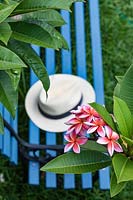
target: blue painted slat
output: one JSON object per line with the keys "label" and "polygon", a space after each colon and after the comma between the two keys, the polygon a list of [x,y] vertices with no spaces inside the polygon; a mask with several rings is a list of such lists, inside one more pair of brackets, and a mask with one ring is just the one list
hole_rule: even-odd
{"label": "blue painted slat", "polygon": [[81,176],[82,180],[82,188],[87,189],[88,188],[92,188],[92,174],[90,173],[86,173],[82,174],[82,178]]}
{"label": "blue painted slat", "polygon": [[81,77],[86,79],[86,55],[85,40],[85,36],[84,19],[84,7],[83,3],[76,3],[75,6],[75,28],[76,32],[75,30],[76,36],[76,56],[77,68],[77,72],[78,76],[82,76]]}
{"label": "blue painted slat", "polygon": [[[39,163],[31,161],[29,163],[29,176],[28,181],[30,184],[37,185],[39,184],[40,178],[39,173],[40,175],[40,167]],[[40,138],[39,130],[34,123],[33,124],[31,120],[29,123],[29,141],[31,144],[34,143],[39,144]]]}
{"label": "blue painted slat", "polygon": [[[56,73],[55,72],[55,51],[51,49],[46,49],[45,55],[46,57],[46,67],[49,75],[52,74]],[[47,172],[46,175],[46,187],[51,188],[56,188],[57,186],[57,177],[55,173]],[[46,133],[46,144],[56,144],[56,135],[55,133],[47,132]],[[48,154],[49,153],[53,156],[54,156],[57,154],[53,151],[47,150]]]}
{"label": "blue painted slat", "polygon": [[[66,11],[61,11],[62,16],[67,23],[68,24],[64,25],[61,29],[61,32],[64,37],[68,43],[70,50],[68,51],[66,50],[62,50],[61,52],[62,58],[61,56],[62,66],[62,73],[71,74],[72,72],[72,68],[71,51],[71,43],[70,26],[70,13],[69,13]],[[65,174],[64,177],[64,188],[66,189],[71,188],[75,188],[75,175],[71,174]]]}
{"label": "blue painted slat", "polygon": [[[56,188],[57,184],[57,178],[55,174],[56,173],[47,172],[46,175],[46,187],[51,188]],[[56,134],[55,133],[47,132],[46,135],[46,144],[55,145],[56,143]],[[51,150],[47,150],[47,152],[53,156],[56,156],[56,152]]]}
{"label": "blue painted slat", "polygon": [[102,59],[101,45],[100,28],[99,13],[99,9],[98,4],[99,6],[98,0],[92,0],[94,1],[89,0],[90,10],[90,21],[91,37],[92,55],[93,68],[94,86],[96,94],[96,101],[99,103],[104,104],[104,95],[103,78]]}
{"label": "blue painted slat", "polygon": [[[9,130],[6,128],[4,128],[3,143],[2,153],[7,156],[10,157],[11,153],[11,138]],[[8,111],[7,112],[6,108],[4,108],[3,115],[7,122],[10,124],[10,115]]]}
{"label": "blue painted slat", "polygon": [[100,185],[100,189],[110,189],[110,169],[108,166],[107,168],[101,169],[99,172],[100,179],[99,180]]}
{"label": "blue painted slat", "polygon": [[[104,95],[103,78],[102,59],[101,44],[100,29],[100,25],[99,6],[99,1],[97,0],[92,0],[94,1],[89,0],[90,14],[90,20],[91,36],[92,54],[93,68],[94,86],[96,94],[96,101],[101,104],[104,104]],[[109,187],[109,168],[105,168],[107,169],[101,170],[99,171],[100,183],[100,188],[108,189]]]}
{"label": "blue painted slat", "polygon": [[[15,138],[13,137],[11,137],[11,159],[10,157],[11,162],[15,163],[16,165],[18,162],[18,144]],[[17,134],[18,132],[18,114],[16,111],[16,116],[14,120],[11,118],[11,125],[13,129],[14,129]]]}
{"label": "blue painted slat", "polygon": [[[85,35],[84,18],[84,4],[82,3],[76,3],[75,6],[75,21],[76,39],[76,54],[77,68],[77,72],[78,76],[80,76],[85,79],[87,78],[86,74],[86,56],[85,39]],[[91,188],[92,186],[92,177],[91,173],[84,173],[86,174],[82,174],[82,187],[85,188]]]}
{"label": "blue painted slat", "polygon": [[[3,138],[3,134],[0,133],[0,150],[2,149],[2,145],[3,141],[2,143]],[[3,117],[3,107],[1,103],[0,104],[0,112]]]}
{"label": "blue painted slat", "polygon": [[46,49],[45,55],[46,57],[46,64],[45,62],[47,70],[49,75],[54,74],[55,74],[55,51],[52,49]]}
{"label": "blue painted slat", "polygon": [[[39,163],[31,161],[29,163],[29,175],[28,180],[29,178],[28,182],[31,184],[38,185],[39,183],[40,178],[39,177],[40,171],[40,167]],[[40,134],[39,130],[32,121],[29,121],[29,141],[30,143],[34,143],[39,144],[40,140]],[[37,78],[33,71],[31,69],[30,80],[30,85],[34,84],[38,79]],[[40,52],[40,48],[36,46],[33,45],[32,47],[36,52],[39,56]]]}
{"label": "blue painted slat", "polygon": [[66,11],[61,11],[61,14],[64,19],[67,23],[66,25],[62,26],[61,31],[62,34],[67,41],[69,48],[69,52],[68,50],[64,50],[62,49],[61,53],[62,69],[62,73],[67,74],[71,74],[72,72],[72,65],[71,50],[71,42],[70,27],[70,13]]}

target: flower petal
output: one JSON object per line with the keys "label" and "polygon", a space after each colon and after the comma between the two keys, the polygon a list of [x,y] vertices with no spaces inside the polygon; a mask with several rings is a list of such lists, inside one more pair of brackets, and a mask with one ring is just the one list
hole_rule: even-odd
{"label": "flower petal", "polygon": [[77,110],[71,110],[70,112],[73,114],[80,114],[82,111],[82,107],[80,106],[79,105]]}
{"label": "flower petal", "polygon": [[75,130],[76,134],[80,133],[82,127],[82,123],[79,124],[75,126]]}
{"label": "flower petal", "polygon": [[73,146],[73,151],[76,153],[80,153],[80,147],[78,143],[75,143]]}
{"label": "flower petal", "polygon": [[111,141],[110,141],[107,146],[108,151],[111,157],[113,155],[114,151],[114,143]]}
{"label": "flower petal", "polygon": [[64,153],[67,152],[73,147],[74,143],[69,143],[67,144],[66,144],[64,149]]}
{"label": "flower petal", "polygon": [[115,132],[113,130],[112,134],[111,139],[116,140],[120,139],[119,138],[119,135]]}
{"label": "flower petal", "polygon": [[93,119],[93,115],[92,115],[88,117],[87,117],[86,121],[91,123],[91,122]]}
{"label": "flower petal", "polygon": [[73,118],[68,121],[64,123],[67,125],[74,125],[79,123],[81,122],[77,119],[79,118]]}
{"label": "flower petal", "polygon": [[88,113],[90,113],[90,110],[91,106],[89,105],[83,105],[83,110]]}
{"label": "flower petal", "polygon": [[72,142],[72,140],[69,134],[65,134],[64,137],[65,140],[69,142]]}
{"label": "flower petal", "polygon": [[73,130],[74,132],[75,126],[70,126],[68,129],[66,134],[70,134]]}
{"label": "flower petal", "polygon": [[90,127],[87,131],[87,133],[91,134],[89,133],[94,133],[97,129],[98,127],[96,125],[95,127]]}
{"label": "flower petal", "polygon": [[111,139],[112,135],[112,131],[113,132],[111,128],[110,127],[106,125],[105,127],[104,125],[105,130],[105,134],[106,133],[108,138]]}
{"label": "flower petal", "polygon": [[101,137],[105,137],[105,131],[103,127],[101,125],[99,128],[98,126],[97,132]]}
{"label": "flower petal", "polygon": [[83,119],[84,118],[88,117],[89,115],[84,113],[80,115],[79,118]]}
{"label": "flower petal", "polygon": [[92,122],[87,121],[83,123],[87,125],[90,126],[98,126]]}
{"label": "flower petal", "polygon": [[70,136],[73,142],[76,141],[77,133],[76,135],[75,131],[74,131],[70,133]]}
{"label": "flower petal", "polygon": [[107,137],[101,137],[97,139],[99,140],[95,141],[100,144],[108,144],[110,142]]}
{"label": "flower petal", "polygon": [[82,137],[80,137],[76,139],[76,142],[80,145],[82,145],[86,143],[88,139],[89,138]]}
{"label": "flower petal", "polygon": [[114,150],[117,152],[123,152],[123,150],[120,144],[116,142],[114,142]]}

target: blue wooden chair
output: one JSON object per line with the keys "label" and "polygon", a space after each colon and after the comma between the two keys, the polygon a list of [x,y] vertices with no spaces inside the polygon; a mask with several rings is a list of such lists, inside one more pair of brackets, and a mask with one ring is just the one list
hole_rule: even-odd
{"label": "blue wooden chair", "polygon": [[[81,78],[87,79],[86,49],[85,40],[85,36],[86,30],[90,28],[91,34],[92,61],[93,71],[93,78],[94,82],[93,84],[96,94],[96,101],[101,104],[104,104],[103,74],[102,64],[101,43],[100,33],[99,12],[99,5],[98,0],[90,0],[87,2],[89,5],[89,9],[88,11],[90,15],[90,26],[85,27],[84,4],[82,3],[76,3],[74,6],[75,30],[76,56],[76,71],[77,75],[83,77]],[[66,11],[60,11],[67,24],[62,27],[61,31],[68,43],[71,51],[61,50],[61,59],[62,73],[71,74],[72,72],[72,61],[71,38],[71,28],[70,30],[71,22],[71,14]],[[17,164],[18,160],[18,145],[15,139],[10,134],[6,127],[4,136],[0,135],[0,146],[1,152],[9,157],[11,161]],[[33,161],[29,161],[29,169],[28,180],[30,184],[38,185],[40,182],[40,166],[38,162]],[[56,55],[54,50],[50,49],[46,49],[46,53],[45,58],[46,62],[45,64],[47,68],[49,75],[55,73],[56,59]],[[40,144],[40,130],[29,120],[29,143]],[[109,177],[109,168],[99,170],[99,184],[101,189],[109,189],[110,180]],[[46,183],[45,182],[46,188],[57,188],[57,174],[47,172],[45,177]],[[64,189],[75,188],[75,175],[71,174],[65,174],[64,177]],[[81,175],[82,181],[82,188],[92,188],[93,182],[91,173],[86,173]],[[0,110],[2,111],[4,117],[13,128],[17,131],[17,118],[13,121],[10,116],[6,109],[0,106]],[[56,144],[56,133],[46,132],[46,144],[49,145]],[[35,74],[31,70],[30,79],[30,83],[31,85],[37,81]],[[33,46],[34,50],[40,55],[40,47]],[[55,152],[51,150],[47,150],[51,155],[56,156]]]}

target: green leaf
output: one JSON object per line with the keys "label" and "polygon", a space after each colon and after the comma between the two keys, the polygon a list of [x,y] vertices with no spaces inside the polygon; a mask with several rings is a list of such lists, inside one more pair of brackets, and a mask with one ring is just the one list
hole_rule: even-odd
{"label": "green leaf", "polygon": [[119,97],[120,93],[120,83],[117,83],[114,89],[113,95],[117,97]]}
{"label": "green leaf", "polygon": [[111,160],[110,157],[102,153],[97,151],[85,150],[80,153],[81,154],[76,154],[72,152],[67,153],[57,157],[51,161],[49,162],[41,168],[42,171],[46,171],[58,173],[62,174],[67,173],[72,173],[79,174],[87,172],[92,172],[97,170],[108,166],[111,164]]}
{"label": "green leaf", "polygon": [[14,14],[17,14],[31,12],[40,10],[53,9],[62,9],[70,11],[70,7],[72,4],[72,3],[76,2],[80,1],[78,2],[83,2],[83,0],[41,0],[37,1],[33,0],[23,0],[17,8],[15,9]]}
{"label": "green leaf", "polygon": [[131,138],[133,130],[133,122],[132,118],[131,113],[126,103],[121,99],[117,97],[114,97],[114,116],[116,120],[120,131],[122,135],[123,135],[128,138]]}
{"label": "green leaf", "polygon": [[0,115],[0,134],[4,133],[4,130],[3,119],[1,115],[1,112]]}
{"label": "green leaf", "polygon": [[99,114],[108,125],[115,131],[116,131],[115,126],[115,124],[111,116],[108,112],[105,107],[101,105],[94,102],[95,103],[90,103],[90,104]]}
{"label": "green leaf", "polygon": [[47,73],[46,69],[43,63],[40,58],[32,48],[28,44],[20,42],[13,40],[9,42],[9,48],[10,48],[23,59],[28,66],[32,68],[32,69],[39,79],[40,80],[42,81],[43,86],[46,91],[49,89],[50,81],[49,82],[49,77]]}
{"label": "green leaf", "polygon": [[5,106],[12,116],[14,119],[16,110],[17,104],[17,93],[12,86],[11,80],[9,76],[8,76],[6,72],[2,71],[1,70],[0,75],[0,100],[4,106]]}
{"label": "green leaf", "polygon": [[[18,20],[23,21],[30,23],[35,23],[35,24],[40,26],[45,31],[49,33],[52,39],[52,43],[54,43],[54,48],[56,49],[63,48],[69,50],[68,45],[66,41],[62,35],[53,27],[55,26],[59,26],[64,24],[64,20],[63,20],[57,11],[52,10],[44,11],[43,11],[31,13],[21,15],[20,19]],[[50,40],[49,43],[51,42]],[[58,15],[56,14],[58,13]]]}
{"label": "green leaf", "polygon": [[126,185],[126,182],[117,183],[117,179],[115,174],[114,171],[111,177],[111,181],[110,188],[111,199],[113,197],[122,191],[122,189],[124,189]]}
{"label": "green leaf", "polygon": [[132,146],[133,144],[133,140],[126,137],[122,135],[121,134],[121,139],[125,141],[129,146]]}
{"label": "green leaf", "polygon": [[21,70],[21,68],[19,69],[10,69],[5,71],[9,76],[11,80],[13,88],[16,90],[17,90],[21,75],[22,68]]}
{"label": "green leaf", "polygon": [[133,116],[133,64],[132,64],[123,77],[123,78],[120,84],[120,89],[119,98],[123,99],[127,104]]}
{"label": "green leaf", "polygon": [[[65,24],[66,24],[66,23],[60,14],[56,10],[48,9],[49,10],[40,11],[32,12],[25,14],[20,15],[20,19],[21,21],[34,22],[38,21],[48,23],[50,25],[55,26],[53,27],[61,26]],[[15,18],[14,16],[13,18]]]}
{"label": "green leaf", "polygon": [[122,80],[124,78],[122,77],[124,76],[115,76],[115,77],[119,84]]}
{"label": "green leaf", "polygon": [[117,183],[123,182],[125,181],[129,181],[133,180],[133,160],[130,160],[130,158],[125,156],[125,155],[118,153],[120,154],[115,154],[112,160],[113,165],[114,169],[117,179]]}
{"label": "green leaf", "polygon": [[57,49],[63,48],[68,50],[69,48],[67,43],[63,36],[53,27],[50,25],[44,22],[38,22],[36,23],[40,26],[50,34],[53,39],[55,46],[56,50]]}
{"label": "green leaf", "polygon": [[11,37],[17,40],[24,42],[33,44],[44,47],[45,48],[56,48],[55,44],[51,35],[38,25],[24,22],[17,22],[15,23],[10,23],[11,27],[13,32]]}
{"label": "green leaf", "polygon": [[23,67],[27,67],[26,66],[23,62],[15,53],[8,49],[2,46],[0,46],[0,70],[14,69],[18,69]]}
{"label": "green leaf", "polygon": [[14,1],[10,1],[10,4],[8,5],[0,3],[0,23],[4,21],[12,12],[12,11],[20,4]]}
{"label": "green leaf", "polygon": [[88,140],[86,144],[82,145],[81,148],[91,150],[103,152],[107,152],[107,148],[102,145],[98,144],[96,141]]}
{"label": "green leaf", "polygon": [[12,33],[11,29],[8,23],[4,22],[0,24],[0,39],[6,46],[7,44],[7,43]]}

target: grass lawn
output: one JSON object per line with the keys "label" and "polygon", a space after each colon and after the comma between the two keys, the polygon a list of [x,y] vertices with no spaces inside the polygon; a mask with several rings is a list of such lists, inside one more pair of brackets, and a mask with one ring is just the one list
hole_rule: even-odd
{"label": "grass lawn", "polygon": [[[133,48],[132,49],[133,39],[132,35],[133,31],[133,17],[132,19],[133,3],[129,0],[122,1],[120,0],[116,0],[112,1],[108,0],[100,0],[100,7],[102,38],[102,50],[103,58],[105,95],[105,101],[106,105],[110,112],[112,111],[112,100],[113,90],[116,84],[115,75],[123,75],[132,62]],[[79,189],[75,190],[70,190],[58,189],[54,190],[48,189],[44,189],[43,182],[38,186],[31,186],[27,184],[26,180],[25,171],[26,171],[25,166],[23,166],[21,160],[18,166],[11,165],[6,157],[0,156],[0,174],[4,172],[5,182],[0,182],[0,200],[55,200],[59,199],[66,200],[109,200],[110,198],[109,191],[103,191],[99,190],[97,182],[96,181],[94,185],[93,190],[83,190]],[[24,138],[27,133],[27,118],[24,112],[24,98],[28,87],[27,83],[29,79],[27,70],[23,75],[21,81],[20,96],[21,102],[20,100],[19,110],[21,118],[19,120],[19,132]],[[129,200],[133,199],[133,184],[129,183],[122,193],[111,199],[114,200]],[[91,51],[90,46],[88,41],[89,33],[87,32],[86,42],[87,52],[87,65],[91,67]],[[58,64],[60,67],[60,62],[61,61],[57,60],[57,71],[58,69]],[[75,65],[74,60],[74,54],[73,57],[73,65]],[[75,47],[73,43],[73,51]],[[85,23],[88,23],[87,19]],[[57,57],[61,57],[58,54]],[[73,34],[73,28],[72,31]]]}

